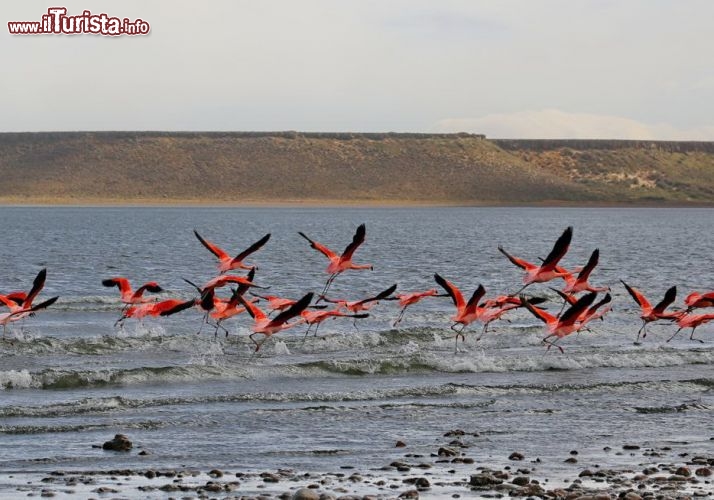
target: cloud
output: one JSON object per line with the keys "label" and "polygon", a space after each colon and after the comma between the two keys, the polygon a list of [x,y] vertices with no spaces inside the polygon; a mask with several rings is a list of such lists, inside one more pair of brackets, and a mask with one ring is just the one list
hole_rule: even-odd
{"label": "cloud", "polygon": [[709,141],[714,140],[714,126],[681,129],[666,123],[652,124],[618,116],[581,113],[571,113],[555,109],[543,109],[506,113],[490,114],[475,118],[449,118],[438,121],[434,127],[441,132],[464,132],[481,133],[493,138],[555,139],[562,138],[593,139],[673,140],[694,140]]}

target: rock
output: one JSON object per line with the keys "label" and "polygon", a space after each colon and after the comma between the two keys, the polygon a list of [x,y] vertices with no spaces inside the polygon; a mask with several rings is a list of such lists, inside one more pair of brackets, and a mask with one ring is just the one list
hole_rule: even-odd
{"label": "rock", "polygon": [[681,476],[687,477],[691,476],[691,472],[689,468],[685,467],[680,467],[676,469],[675,474]]}
{"label": "rock", "polygon": [[414,483],[418,490],[421,491],[428,489],[431,487],[430,483],[427,478],[423,477],[420,477],[416,479],[415,483]]}
{"label": "rock", "polygon": [[704,477],[708,477],[712,475],[712,473],[711,469],[704,467],[700,468],[695,469],[695,475],[697,476]]}
{"label": "rock", "polygon": [[143,450],[138,453],[139,456],[147,456],[151,454],[145,450]]}
{"label": "rock", "polygon": [[400,440],[398,440],[395,445],[396,448],[402,448],[407,446],[405,442]]}
{"label": "rock", "polygon": [[212,477],[217,478],[223,477],[223,472],[217,469],[213,469],[207,474]]}
{"label": "rock", "polygon": [[132,447],[132,443],[126,435],[120,434],[116,434],[113,440],[105,442],[102,446],[103,450],[120,451],[129,451]]}
{"label": "rock", "polygon": [[440,447],[437,452],[438,456],[456,456],[458,453],[454,450],[450,448],[444,447]]}
{"label": "rock", "polygon": [[570,453],[570,455],[578,455],[578,451],[576,450],[571,450]]}
{"label": "rock", "polygon": [[568,463],[573,464],[577,463],[577,459],[573,457],[570,457],[565,460],[564,459],[564,463]]}
{"label": "rock", "polygon": [[144,476],[149,479],[154,479],[156,476],[156,472],[152,470],[149,470],[145,472]]}
{"label": "rock", "polygon": [[334,500],[337,498],[333,495],[328,493],[323,493],[319,495],[319,500]]}
{"label": "rock", "polygon": [[633,491],[630,491],[625,494],[622,498],[624,499],[622,500],[642,500],[642,497],[638,494]]}
{"label": "rock", "polygon": [[589,477],[593,476],[593,472],[591,470],[587,469],[584,470],[579,473],[579,477]]}
{"label": "rock", "polygon": [[514,452],[509,456],[509,460],[520,461],[524,459],[524,455],[518,452]]}
{"label": "rock", "polygon": [[320,495],[312,489],[306,488],[299,488],[292,496],[292,500],[320,500]]}
{"label": "rock", "polygon": [[640,448],[641,447],[637,445],[625,444],[627,445],[623,445],[623,449],[626,450],[639,450]]}
{"label": "rock", "polygon": [[409,490],[400,494],[398,498],[409,499],[417,499],[419,498],[419,494],[417,490]]}
{"label": "rock", "polygon": [[530,478],[526,476],[518,476],[513,479],[512,483],[518,486],[525,486],[529,484],[530,482]]}
{"label": "rock", "polygon": [[276,483],[280,481],[280,477],[275,474],[267,472],[264,472],[260,474],[260,476],[264,482],[271,483]]}
{"label": "rock", "polygon": [[465,434],[466,433],[462,430],[458,429],[454,430],[452,430],[445,433],[444,436],[445,437],[464,436]]}
{"label": "rock", "polygon": [[470,476],[470,480],[469,485],[477,487],[486,487],[495,485],[502,484],[502,480],[497,478],[490,474],[486,473],[481,473],[479,474],[475,474]]}

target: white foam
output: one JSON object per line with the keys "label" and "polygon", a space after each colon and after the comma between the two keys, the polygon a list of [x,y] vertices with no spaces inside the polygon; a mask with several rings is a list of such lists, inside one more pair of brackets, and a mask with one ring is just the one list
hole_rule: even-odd
{"label": "white foam", "polygon": [[19,371],[15,370],[4,371],[0,371],[0,389],[4,390],[7,389],[28,388],[32,387],[33,380],[32,376],[28,370],[24,369]]}

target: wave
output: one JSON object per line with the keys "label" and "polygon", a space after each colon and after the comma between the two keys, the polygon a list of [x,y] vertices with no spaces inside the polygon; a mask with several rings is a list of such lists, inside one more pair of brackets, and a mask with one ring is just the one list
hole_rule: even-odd
{"label": "wave", "polygon": [[[322,412],[345,409],[340,404],[366,402],[371,409],[375,401],[381,408],[407,407],[414,408],[449,407],[461,409],[487,408],[503,397],[528,395],[535,396],[551,393],[570,393],[579,394],[601,392],[630,394],[634,392],[653,393],[689,394],[710,391],[714,386],[714,379],[702,379],[674,381],[606,382],[590,384],[538,384],[486,385],[447,383],[435,385],[388,388],[367,388],[358,390],[291,392],[270,391],[266,392],[245,392],[229,394],[200,394],[138,398],[118,396],[104,397],[88,397],[73,401],[59,402],[36,406],[30,405],[11,405],[0,408],[0,418],[17,418],[21,417],[42,418],[68,417],[89,414],[110,414],[114,417],[125,411],[156,407],[197,405],[202,406],[219,403],[291,403],[290,411]],[[694,402],[684,405],[652,408],[632,407],[633,412],[650,413],[706,409],[701,403]],[[266,408],[261,411],[284,411],[284,408]],[[463,399],[463,397],[475,397],[480,399]]]}

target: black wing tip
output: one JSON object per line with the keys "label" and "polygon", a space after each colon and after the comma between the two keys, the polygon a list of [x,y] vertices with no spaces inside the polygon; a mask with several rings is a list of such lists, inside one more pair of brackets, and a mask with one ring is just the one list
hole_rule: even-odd
{"label": "black wing tip", "polygon": [[106,287],[111,287],[116,286],[116,282],[113,278],[111,279],[103,279],[102,281],[102,285]]}

